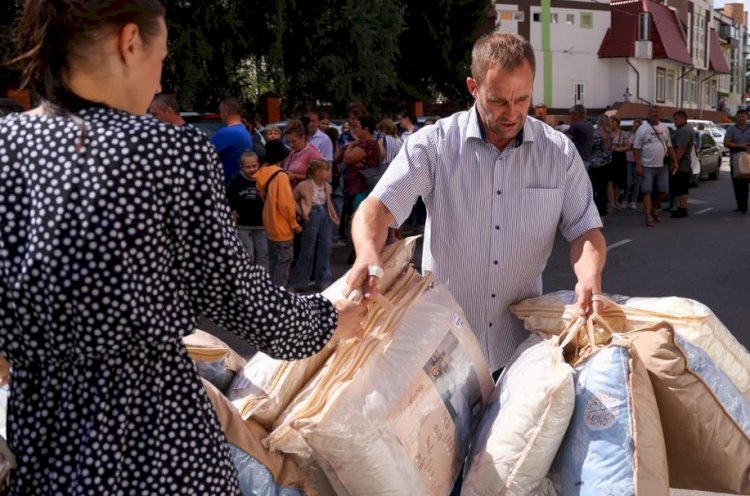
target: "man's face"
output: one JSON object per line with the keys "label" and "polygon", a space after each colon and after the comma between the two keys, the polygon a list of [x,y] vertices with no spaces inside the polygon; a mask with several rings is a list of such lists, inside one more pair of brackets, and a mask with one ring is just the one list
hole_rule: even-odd
{"label": "man's face", "polygon": [[748,121],[748,114],[744,112],[738,112],[736,115],[736,123],[741,127],[745,127]]}
{"label": "man's face", "polygon": [[657,107],[651,107],[649,110],[649,119],[651,123],[655,124],[660,122],[661,116],[661,108]]}
{"label": "man's face", "polygon": [[317,132],[319,128],[319,120],[317,114],[313,113],[306,114],[309,118],[308,129],[308,135],[311,136]]}
{"label": "man's face", "polygon": [[499,147],[503,147],[517,136],[523,127],[532,97],[534,72],[528,62],[524,61],[523,65],[511,70],[505,70],[499,67],[489,68],[480,86],[472,77],[467,79],[467,85],[476,102],[476,106],[486,134],[489,141]]}
{"label": "man's face", "polygon": [[167,107],[163,107],[155,102],[150,105],[149,109],[149,113],[155,118],[160,121],[166,123],[170,123],[169,118],[167,113],[168,109]]}
{"label": "man's face", "polygon": [[674,122],[677,127],[681,127],[687,123],[687,118],[683,116],[680,114],[675,114],[673,117]]}

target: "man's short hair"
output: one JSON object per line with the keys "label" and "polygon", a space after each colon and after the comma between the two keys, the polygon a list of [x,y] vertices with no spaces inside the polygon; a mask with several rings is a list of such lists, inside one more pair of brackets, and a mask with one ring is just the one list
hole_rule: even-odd
{"label": "man's short hair", "polygon": [[521,66],[524,62],[528,62],[535,74],[535,57],[533,48],[526,38],[519,35],[507,32],[497,32],[481,37],[474,45],[472,52],[471,75],[478,85],[482,83],[487,72],[495,66],[507,71],[515,69]]}
{"label": "man's short hair", "polygon": [[359,117],[360,124],[363,129],[368,129],[370,133],[375,133],[377,129],[376,121],[374,117],[368,115]]}
{"label": "man's short hair", "polygon": [[748,113],[747,109],[741,108],[737,110],[736,115],[740,114],[741,113],[747,115],[748,115]]}
{"label": "man's short hair", "polygon": [[175,96],[170,94],[159,94],[154,97],[153,102],[158,106],[163,109],[169,108],[173,110],[175,114],[179,114],[179,106]]}
{"label": "man's short hair", "polygon": [[580,116],[584,118],[586,117],[586,109],[584,105],[580,104],[576,104],[569,109],[569,113],[572,114]]}
{"label": "man's short hair", "polygon": [[677,110],[673,115],[673,118],[678,116],[683,118],[686,119],[687,119],[687,115],[685,111],[681,110]]}
{"label": "man's short hair", "polygon": [[242,105],[238,98],[230,97],[225,99],[220,103],[220,107],[224,107],[227,113],[231,115],[241,115],[242,109]]}

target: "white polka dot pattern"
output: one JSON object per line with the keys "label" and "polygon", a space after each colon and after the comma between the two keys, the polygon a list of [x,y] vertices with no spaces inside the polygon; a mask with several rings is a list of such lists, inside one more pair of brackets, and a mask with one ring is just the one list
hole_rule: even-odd
{"label": "white polka dot pattern", "polygon": [[312,355],[329,340],[336,323],[336,312],[322,296],[300,297],[273,286],[264,269],[250,263],[232,225],[223,189],[221,164],[207,138],[195,129],[175,127],[110,109],[94,108],[79,112],[87,131],[80,147],[81,128],[71,118],[12,115],[0,121],[0,348],[14,366],[8,416],[8,440],[20,463],[13,481],[13,494],[140,495],[239,495],[236,471],[231,462],[226,441],[181,341],[202,314],[275,358],[296,359]]}

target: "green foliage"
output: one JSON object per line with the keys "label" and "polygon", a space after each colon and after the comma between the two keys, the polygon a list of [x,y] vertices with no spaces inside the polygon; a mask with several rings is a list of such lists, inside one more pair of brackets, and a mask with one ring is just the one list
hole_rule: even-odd
{"label": "green foliage", "polygon": [[[268,90],[281,94],[286,110],[327,102],[342,110],[348,102],[360,101],[373,111],[391,110],[412,99],[429,101],[440,95],[460,101],[466,97],[464,78],[468,73],[470,51],[479,25],[485,17],[489,0],[329,0],[324,2],[307,0],[161,0],[167,11],[170,56],[166,59],[162,81],[164,91],[175,92],[184,108],[194,110],[216,110],[220,99],[233,95],[255,104],[259,95]],[[24,0],[0,0],[0,57],[5,61],[15,55],[15,25]],[[8,80],[17,80],[18,74],[0,67],[0,90]]]}
{"label": "green foliage", "polygon": [[486,0],[411,0],[406,2],[405,19],[409,28],[402,36],[400,42],[402,56],[398,68],[400,77],[404,84],[403,88],[404,94],[416,99],[427,101],[439,93],[449,100],[460,102],[468,97],[465,80],[470,72],[471,47],[476,39],[477,31],[485,20],[490,3]]}

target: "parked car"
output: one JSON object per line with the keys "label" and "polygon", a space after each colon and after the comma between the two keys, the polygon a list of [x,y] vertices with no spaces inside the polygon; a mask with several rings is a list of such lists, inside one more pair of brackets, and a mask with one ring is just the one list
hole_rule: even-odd
{"label": "parked car", "polygon": [[[632,129],[633,123],[635,119],[629,118],[631,119],[622,119],[620,123],[620,129],[623,131],[630,132]],[[668,127],[670,133],[676,130],[676,127],[672,121],[668,119],[663,118],[660,122]],[[643,117],[638,119],[641,120],[644,125],[647,125],[648,117]]]}
{"label": "parked car", "polygon": [[710,132],[710,133],[719,146],[722,151],[722,154],[728,154],[729,151],[723,146],[724,137],[726,130],[720,127],[713,122],[708,120],[692,119],[688,119],[688,123],[692,125],[696,129],[698,129],[699,125],[703,125],[706,131]]}
{"label": "parked car", "polygon": [[709,130],[696,131],[700,146],[697,152],[701,167],[697,179],[703,176],[707,176],[709,180],[714,180],[718,179],[722,161],[721,148]]}
{"label": "parked car", "polygon": [[224,125],[219,114],[211,113],[185,112],[181,112],[180,115],[186,122],[200,130],[210,138],[220,129],[225,126]]}

